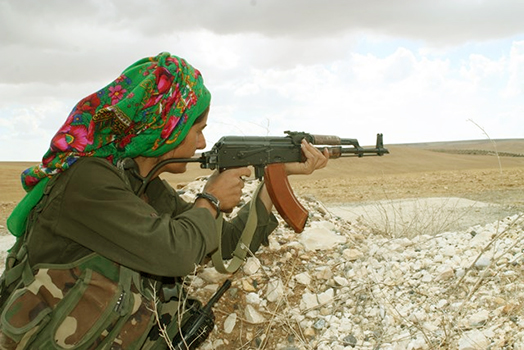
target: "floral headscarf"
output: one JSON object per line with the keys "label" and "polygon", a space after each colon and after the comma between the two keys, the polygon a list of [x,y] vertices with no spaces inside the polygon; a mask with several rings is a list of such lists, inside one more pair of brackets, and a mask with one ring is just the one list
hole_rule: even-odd
{"label": "floral headscarf", "polygon": [[41,198],[45,185],[52,176],[66,170],[77,160],[82,157],[98,157],[105,158],[115,164],[122,158],[141,156],[152,157],[159,156],[173,149],[184,139],[197,117],[207,109],[210,103],[210,93],[204,85],[201,74],[183,59],[166,53],[162,53],[154,57],[141,59],[129,67],[115,80],[97,92],[81,100],[73,109],[64,124],[53,138],[49,149],[43,157],[42,163],[26,170],[22,174],[22,185],[28,193],[13,212],[8,220],[8,228],[16,237],[24,233],[19,231],[26,227],[16,228],[17,223],[24,222],[29,212]]}

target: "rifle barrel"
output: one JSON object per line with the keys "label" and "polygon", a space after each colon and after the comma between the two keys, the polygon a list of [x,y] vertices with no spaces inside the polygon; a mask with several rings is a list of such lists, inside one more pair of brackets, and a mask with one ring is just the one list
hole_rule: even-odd
{"label": "rifle barrel", "polygon": [[361,148],[363,147],[356,148],[344,147],[338,146],[340,147],[317,147],[322,153],[325,148],[329,149],[328,150],[330,158],[338,158],[344,156],[350,156],[354,155],[359,157],[373,155],[382,156],[383,154],[387,154],[390,152],[385,148]]}

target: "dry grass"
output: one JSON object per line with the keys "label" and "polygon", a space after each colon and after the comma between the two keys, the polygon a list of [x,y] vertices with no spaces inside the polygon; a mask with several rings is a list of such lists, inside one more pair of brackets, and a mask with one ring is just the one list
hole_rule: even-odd
{"label": "dry grass", "polygon": [[444,232],[454,227],[459,220],[469,211],[474,210],[475,206],[474,202],[463,207],[459,205],[460,201],[458,198],[453,198],[448,197],[435,200],[423,198],[418,198],[407,200],[386,200],[374,202],[372,208],[359,218],[359,222],[371,228],[374,233],[391,238],[406,238],[410,239],[423,234],[429,235],[433,235]]}

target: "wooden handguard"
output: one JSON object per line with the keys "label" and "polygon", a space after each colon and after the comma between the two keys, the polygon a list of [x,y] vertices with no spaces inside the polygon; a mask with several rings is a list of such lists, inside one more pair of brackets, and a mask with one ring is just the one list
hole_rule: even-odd
{"label": "wooden handguard", "polygon": [[266,166],[265,169],[265,184],[272,201],[278,212],[286,222],[289,225],[298,233],[302,232],[308,217],[308,212],[296,198],[289,183],[285,169],[285,163],[274,163]]}

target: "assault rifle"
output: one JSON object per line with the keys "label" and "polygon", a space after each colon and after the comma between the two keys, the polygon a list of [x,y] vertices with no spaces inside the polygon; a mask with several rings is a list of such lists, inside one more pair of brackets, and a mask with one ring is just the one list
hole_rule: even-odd
{"label": "assault rifle", "polygon": [[[331,159],[347,156],[355,156],[360,157],[372,155],[381,156],[390,152],[383,146],[383,134],[377,134],[376,144],[375,148],[362,148],[357,139],[341,138],[337,136],[315,135],[303,132],[286,131],[287,136],[282,137],[272,136],[223,136],[209,151],[201,153],[199,157],[183,159],[168,159],[158,164],[150,173],[151,174],[168,163],[179,162],[199,162],[202,168],[223,170],[238,167],[253,166],[255,170],[255,176],[259,179],[265,178],[265,183],[270,196],[277,210],[284,220],[297,232],[302,232],[308,216],[308,212],[298,201],[294,195],[285,172],[284,164],[292,162],[302,162],[306,160],[301,150],[301,141],[305,139],[312,144],[316,145],[321,150],[327,147]],[[147,177],[143,181],[145,189]]]}
{"label": "assault rifle", "polygon": [[301,132],[286,131],[287,137],[235,136],[226,136],[221,138],[210,151],[202,153],[196,161],[201,163],[201,168],[218,169],[224,169],[247,166],[253,166],[255,170],[255,175],[259,180],[264,176],[268,165],[279,163],[304,162],[305,158],[301,150],[301,141],[305,139],[312,144],[331,147],[317,147],[320,151],[327,148],[331,158],[338,158],[342,156],[352,156],[377,155],[381,156],[389,152],[383,145],[383,134],[377,134],[376,148],[362,148],[357,139],[344,139],[337,136],[317,135]]}

